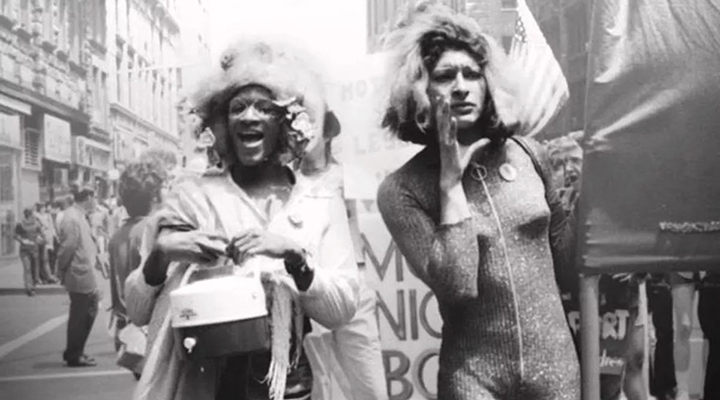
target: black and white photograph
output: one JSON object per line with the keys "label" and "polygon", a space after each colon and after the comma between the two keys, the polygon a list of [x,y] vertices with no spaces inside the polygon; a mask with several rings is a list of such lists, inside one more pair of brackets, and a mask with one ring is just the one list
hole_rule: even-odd
{"label": "black and white photograph", "polygon": [[13,400],[720,400],[720,174],[720,77],[720,0],[0,0],[0,399]]}

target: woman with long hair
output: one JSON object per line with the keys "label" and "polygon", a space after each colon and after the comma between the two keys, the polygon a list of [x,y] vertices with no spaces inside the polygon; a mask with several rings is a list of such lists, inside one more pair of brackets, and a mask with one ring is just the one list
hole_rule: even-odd
{"label": "woman with long hair", "polygon": [[502,49],[470,19],[434,2],[424,2],[408,12],[386,39],[393,74],[389,102],[383,124],[401,140],[424,145],[424,149],[382,182],[378,196],[378,206],[392,236],[411,267],[436,295],[443,322],[438,379],[438,398],[443,400],[512,399],[578,399],[580,395],[580,373],[577,355],[564,313],[557,283],[571,255],[565,251],[566,216],[554,192],[546,153],[535,141],[517,136],[520,124],[518,109],[522,103],[520,75],[515,74]]}

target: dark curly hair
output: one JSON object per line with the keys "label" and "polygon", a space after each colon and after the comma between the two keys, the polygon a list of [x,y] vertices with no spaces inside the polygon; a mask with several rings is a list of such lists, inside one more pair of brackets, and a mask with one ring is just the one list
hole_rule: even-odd
{"label": "dark curly hair", "polygon": [[153,201],[161,199],[161,190],[167,178],[167,172],[157,162],[149,161],[144,161],[135,163],[129,164],[123,172],[119,180],[119,203],[125,207],[127,212],[130,217],[138,217],[148,215],[151,210]]}

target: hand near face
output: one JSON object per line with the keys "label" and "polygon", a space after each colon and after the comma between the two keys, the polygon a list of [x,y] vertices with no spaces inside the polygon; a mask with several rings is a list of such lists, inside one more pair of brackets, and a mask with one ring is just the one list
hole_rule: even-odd
{"label": "hand near face", "polygon": [[484,138],[476,141],[465,147],[458,142],[457,135],[458,130],[456,121],[452,116],[449,102],[447,98],[440,96],[436,96],[432,102],[435,106],[434,113],[438,136],[441,164],[440,186],[442,190],[447,190],[461,183],[462,177],[471,160],[474,153],[481,147],[487,145],[490,141]]}
{"label": "hand near face", "polygon": [[260,229],[251,229],[241,233],[232,239],[228,247],[228,254],[238,263],[247,258],[257,255],[261,255],[273,258],[283,259],[284,261],[295,262],[304,257],[304,253],[299,245],[286,237]]}

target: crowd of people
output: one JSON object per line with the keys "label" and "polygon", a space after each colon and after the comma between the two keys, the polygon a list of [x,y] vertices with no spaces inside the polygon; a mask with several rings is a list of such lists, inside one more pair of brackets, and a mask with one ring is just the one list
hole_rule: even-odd
{"label": "crowd of people", "polygon": [[[23,210],[23,218],[15,227],[15,239],[20,247],[20,259],[24,271],[23,276],[25,291],[28,296],[35,296],[37,285],[47,285],[60,283],[56,262],[58,249],[60,242],[60,227],[67,210],[71,208],[75,203],[74,195],[69,195],[57,200],[36,204]],[[117,202],[113,197],[97,204],[89,216],[94,238],[99,252],[104,253],[110,233],[114,230],[113,225],[122,215],[123,210],[116,206]],[[99,258],[98,267],[107,275],[107,262]]]}
{"label": "crowd of people", "polygon": [[[118,182],[118,200],[106,206],[98,205],[92,188],[77,188],[72,202],[28,208],[16,231],[21,248],[27,294],[34,295],[34,285],[62,281],[71,297],[65,360],[69,366],[93,366],[95,362],[83,349],[96,315],[99,293],[94,271],[103,271],[109,279],[118,353],[132,344],[120,333],[130,326],[143,327],[143,359],[130,367],[138,380],[134,399],[322,399],[313,371],[328,370],[315,346],[298,346],[325,332],[341,368],[333,372],[347,379],[353,399],[387,399],[388,395],[375,310],[375,295],[359,274],[344,201],[341,166],[331,157],[331,143],[342,129],[325,98],[323,78],[312,56],[287,43],[257,38],[233,42],[191,100],[199,145],[207,156],[205,173],[172,179],[167,165],[152,159],[127,165]],[[436,295],[443,322],[437,389],[438,399],[580,399],[578,275],[574,263],[576,203],[579,194],[581,149],[568,161],[555,158],[558,143],[543,145],[520,135],[521,86],[502,48],[471,19],[433,2],[422,2],[402,19],[386,40],[393,75],[383,125],[399,139],[425,146],[419,153],[384,180],[378,191],[378,206],[387,227],[412,270]],[[602,399],[646,400],[651,392],[661,400],[688,398],[687,357],[695,280],[680,275],[650,280],[649,300],[657,341],[650,388],[643,375],[648,321],[639,289],[646,277],[622,276],[605,277],[601,283],[601,312],[624,317],[622,333],[610,332],[607,350],[621,362],[602,372]],[[196,362],[182,354],[182,343],[170,323],[170,294],[204,271],[228,264],[233,275],[259,270],[272,304],[269,322],[273,338],[270,350]],[[701,294],[701,324],[708,335],[715,331],[714,279],[705,279],[707,291]],[[718,357],[715,341],[711,341],[705,396],[713,399]],[[577,137],[559,146],[577,146]]]}

